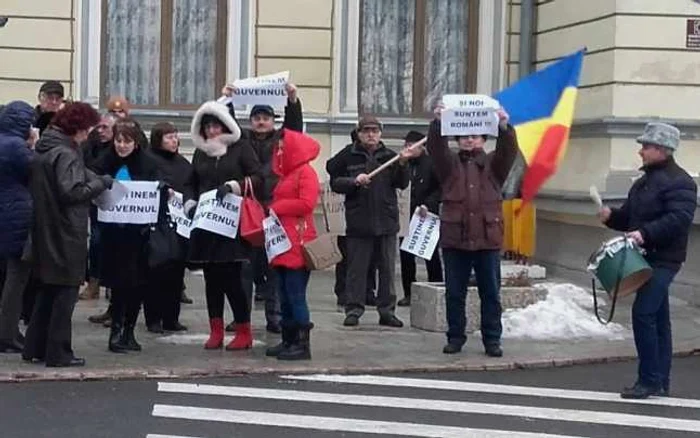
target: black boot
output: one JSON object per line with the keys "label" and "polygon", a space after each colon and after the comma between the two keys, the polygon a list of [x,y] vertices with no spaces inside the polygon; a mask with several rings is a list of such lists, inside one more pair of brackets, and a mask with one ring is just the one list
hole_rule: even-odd
{"label": "black boot", "polygon": [[141,345],[136,341],[134,334],[134,329],[135,329],[134,325],[129,324],[124,327],[123,333],[121,338],[121,342],[127,350],[132,351],[141,351],[142,349]]}
{"label": "black boot", "polygon": [[282,341],[274,347],[271,347],[266,350],[266,356],[271,357],[276,357],[283,351],[289,348],[293,344],[297,341],[298,330],[294,325],[290,323],[282,322],[281,327],[281,333]]}
{"label": "black boot", "polygon": [[111,303],[104,313],[91,316],[88,318],[89,322],[97,324],[103,324],[107,321],[111,319],[112,307]]}
{"label": "black boot", "polygon": [[122,342],[123,323],[115,321],[112,322],[110,329],[109,343],[108,346],[109,351],[116,353],[127,353],[127,348]]}
{"label": "black boot", "polygon": [[280,360],[307,360],[311,359],[310,346],[310,331],[313,327],[313,323],[309,323],[308,325],[298,326],[297,335],[298,337],[294,343],[290,345],[290,347],[281,351],[277,357]]}

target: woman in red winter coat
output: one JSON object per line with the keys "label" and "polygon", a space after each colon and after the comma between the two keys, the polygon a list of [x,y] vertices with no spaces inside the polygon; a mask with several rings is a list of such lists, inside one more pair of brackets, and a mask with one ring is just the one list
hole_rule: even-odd
{"label": "woman in red winter coat", "polygon": [[282,138],[274,148],[272,166],[273,170],[280,178],[273,192],[273,199],[269,207],[278,217],[292,245],[290,250],[272,259],[271,264],[278,274],[279,281],[278,286],[282,317],[282,343],[267,350],[266,354],[282,360],[297,360],[310,359],[309,333],[312,326],[306,298],[306,291],[310,274],[304,259],[302,245],[316,237],[313,213],[320,194],[320,186],[317,173],[309,163],[319,155],[320,147],[317,141],[304,134],[284,129]]}

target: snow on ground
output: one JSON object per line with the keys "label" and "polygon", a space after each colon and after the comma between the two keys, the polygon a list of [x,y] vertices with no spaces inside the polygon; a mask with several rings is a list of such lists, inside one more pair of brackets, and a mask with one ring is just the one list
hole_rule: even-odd
{"label": "snow on ground", "polygon": [[[522,309],[510,309],[503,312],[503,338],[543,340],[557,340],[593,338],[613,340],[619,340],[631,337],[631,331],[614,321],[605,326],[598,322],[593,311],[593,298],[590,292],[571,284],[563,284],[545,283],[538,286],[546,288],[549,292],[546,299]],[[607,300],[599,300],[599,307],[601,318],[606,318],[609,311],[607,307],[600,309],[601,305],[606,304]]]}

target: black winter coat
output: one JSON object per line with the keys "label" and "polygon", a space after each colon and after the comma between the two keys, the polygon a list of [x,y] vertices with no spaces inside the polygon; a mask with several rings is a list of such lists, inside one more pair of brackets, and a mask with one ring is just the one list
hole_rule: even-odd
{"label": "black winter coat", "polygon": [[89,169],[94,171],[95,165],[102,154],[107,150],[113,148],[113,140],[103,143],[101,142],[96,130],[93,130],[89,135],[87,140],[80,145],[80,148],[85,165]]}
{"label": "black winter coat", "polygon": [[665,162],[643,167],[645,174],[634,183],[629,192],[628,197],[621,208],[612,209],[612,213],[606,224],[610,228],[624,232],[640,230],[644,240],[643,248],[647,251],[646,259],[653,266],[661,266],[678,270],[686,258],[688,238],[697,203],[697,186],[693,179],[671,157]]}
{"label": "black winter coat", "polygon": [[[262,179],[260,174],[261,168],[256,154],[248,141],[240,137],[240,129],[224,105],[207,102],[195,114],[191,130],[196,148],[193,159],[192,195],[184,201],[196,201],[201,194],[218,188],[229,181],[236,181],[243,191],[245,177],[249,176],[256,189],[260,188]],[[195,229],[191,231],[188,261],[192,267],[198,267],[204,264],[223,262],[231,263],[249,258],[251,247],[241,238],[239,234],[233,239],[200,229]],[[225,143],[217,144],[219,139],[205,141],[201,136],[201,120],[206,115],[214,116],[222,122],[230,133],[220,136]]]}
{"label": "black winter coat", "polygon": [[35,204],[35,218],[32,234],[34,272],[43,283],[54,285],[78,286],[84,281],[87,252],[88,216],[90,201],[106,189],[105,183],[91,171],[85,168],[76,144],[58,129],[49,126],[35,146],[36,155],[31,167],[30,188]]}
{"label": "black winter coat", "polygon": [[409,183],[409,177],[408,166],[396,163],[378,174],[367,187],[360,187],[355,184],[355,178],[362,173],[369,173],[395,156],[397,154],[381,143],[371,154],[361,144],[352,144],[347,146],[327,162],[326,169],[330,176],[331,189],[335,192],[345,195],[345,201],[346,235],[350,237],[370,237],[397,234],[400,228],[398,209],[397,189],[405,189]]}
{"label": "black winter coat", "polygon": [[441,189],[431,157],[425,153],[420,156],[409,161],[409,170],[411,187],[410,202],[410,214],[412,215],[416,208],[421,205],[425,205],[431,213],[439,214],[439,208],[441,196]]}
{"label": "black winter coat", "polygon": [[[132,288],[146,284],[148,277],[148,241],[150,230],[150,225],[130,224],[100,223],[100,267],[101,283],[107,287],[118,289]],[[121,167],[126,166],[132,181],[160,181],[160,175],[156,161],[150,152],[137,148],[126,158],[119,157],[113,147],[103,153],[95,163],[95,170],[101,174],[108,174],[115,177]],[[165,194],[161,192],[161,209],[163,204]]]}
{"label": "black winter coat", "polygon": [[149,151],[154,160],[160,174],[161,179],[166,183],[174,190],[183,194],[184,199],[194,199],[192,183],[193,183],[194,171],[193,165],[188,160],[178,153],[173,153],[166,150],[153,147]]}

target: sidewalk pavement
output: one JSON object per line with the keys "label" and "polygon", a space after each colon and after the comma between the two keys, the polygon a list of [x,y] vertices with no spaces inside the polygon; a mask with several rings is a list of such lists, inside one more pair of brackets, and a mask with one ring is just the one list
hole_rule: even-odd
{"label": "sidewalk pavement", "polygon": [[[507,338],[503,340],[504,357],[490,358],[484,355],[478,334],[470,336],[463,354],[447,355],[442,353],[445,335],[410,328],[409,308],[397,308],[397,315],[406,323],[402,329],[379,327],[376,309],[368,307],[358,327],[347,328],[342,325],[344,315],[337,311],[333,291],[334,275],[332,271],[313,272],[309,287],[310,309],[315,328],[311,333],[312,361],[284,362],[264,356],[266,346],[279,342],[279,336],[266,333],[264,315],[261,303],[257,303],[253,315],[255,342],[253,349],[241,352],[205,351],[202,346],[209,335],[202,276],[192,272],[186,276],[187,293],[196,303],[183,306],[181,320],[190,330],[181,335],[157,335],[146,332],[141,314],[137,330],[137,338],[144,348],[141,353],[113,354],[106,349],[109,329],[87,322],[88,316],[104,310],[107,304],[104,297],[97,301],[79,301],[73,319],[73,347],[77,356],[86,358],[87,366],[83,368],[47,368],[42,365],[23,363],[20,355],[0,354],[0,381],[129,379],[140,378],[186,378],[261,373],[356,373],[497,370],[550,367],[624,360],[636,358],[631,332],[622,341],[590,338],[558,341],[538,341]],[[677,299],[672,299],[672,314],[674,335],[674,353],[681,356],[700,352],[700,308],[692,307]],[[615,321],[630,329],[631,299],[627,298],[618,303]],[[230,309],[226,303],[226,323],[231,321]],[[398,280],[396,288],[399,298],[403,295]],[[229,341],[232,334],[227,333],[225,342]]]}

